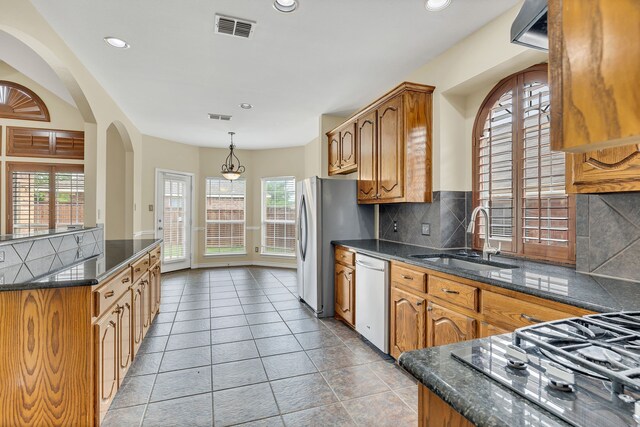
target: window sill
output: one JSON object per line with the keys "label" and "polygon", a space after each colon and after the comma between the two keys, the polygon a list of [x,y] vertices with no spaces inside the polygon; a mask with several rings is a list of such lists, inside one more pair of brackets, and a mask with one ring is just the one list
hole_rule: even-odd
{"label": "window sill", "polygon": [[248,252],[244,251],[246,252],[227,253],[205,254],[201,255],[206,258],[225,257],[242,256],[246,256]]}
{"label": "window sill", "polygon": [[261,252],[260,255],[262,256],[269,257],[282,258],[289,259],[293,259],[297,258],[295,254],[287,255],[289,254],[277,254],[265,253]]}

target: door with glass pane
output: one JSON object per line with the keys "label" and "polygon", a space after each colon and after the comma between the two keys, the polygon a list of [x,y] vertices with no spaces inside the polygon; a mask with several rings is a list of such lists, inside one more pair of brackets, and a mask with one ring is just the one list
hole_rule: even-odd
{"label": "door with glass pane", "polygon": [[191,218],[192,176],[177,173],[157,171],[156,231],[156,237],[163,238],[162,267],[163,272],[173,271],[191,267],[191,240],[192,230]]}

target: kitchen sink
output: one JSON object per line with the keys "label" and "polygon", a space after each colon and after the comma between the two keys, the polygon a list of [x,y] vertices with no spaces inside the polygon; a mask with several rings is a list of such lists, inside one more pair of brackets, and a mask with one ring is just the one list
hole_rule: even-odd
{"label": "kitchen sink", "polygon": [[458,257],[450,255],[419,255],[410,255],[410,257],[422,260],[427,263],[462,269],[470,271],[493,271],[518,268],[517,266],[478,259],[462,259]]}

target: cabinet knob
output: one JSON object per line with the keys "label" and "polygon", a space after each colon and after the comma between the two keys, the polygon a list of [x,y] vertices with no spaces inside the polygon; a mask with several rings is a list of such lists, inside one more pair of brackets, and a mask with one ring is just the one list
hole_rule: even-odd
{"label": "cabinet knob", "polygon": [[418,306],[421,306],[423,303],[424,302],[420,300],[416,302],[417,307]]}
{"label": "cabinet knob", "polygon": [[427,307],[427,311],[432,311],[433,309],[432,305],[428,305]]}

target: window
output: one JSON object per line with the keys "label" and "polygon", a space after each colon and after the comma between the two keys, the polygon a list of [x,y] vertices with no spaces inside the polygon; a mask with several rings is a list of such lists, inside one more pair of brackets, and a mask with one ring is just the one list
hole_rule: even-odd
{"label": "window", "polygon": [[268,255],[295,256],[295,225],[296,219],[295,178],[291,177],[262,178],[262,245],[261,253]]}
{"label": "window", "polygon": [[82,165],[60,165],[17,163],[8,163],[8,175],[10,186],[8,193],[8,232],[18,235],[24,235],[51,229],[62,230],[83,226],[84,222],[84,174]]}
{"label": "window", "polygon": [[246,191],[246,181],[241,179],[231,181],[221,178],[206,178],[206,222],[205,255],[242,254],[246,253],[245,235],[246,207],[245,199]]}
{"label": "window", "polygon": [[[565,153],[551,151],[549,138],[550,98],[547,76],[547,64],[535,66],[502,80],[486,98],[476,118],[474,129],[474,206],[488,206],[491,215],[490,233],[491,239],[501,243],[503,252],[526,257],[568,263],[575,263],[575,198],[566,194],[565,185]],[[474,248],[480,248],[486,225],[480,216],[478,231],[474,239]]]}

